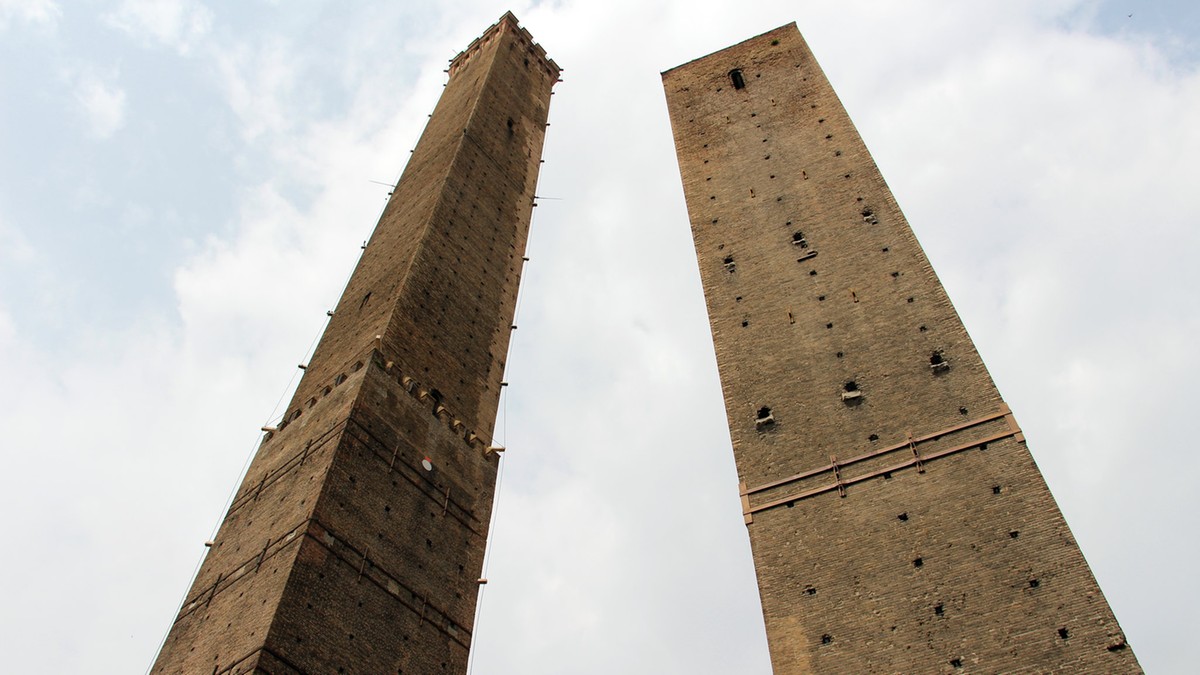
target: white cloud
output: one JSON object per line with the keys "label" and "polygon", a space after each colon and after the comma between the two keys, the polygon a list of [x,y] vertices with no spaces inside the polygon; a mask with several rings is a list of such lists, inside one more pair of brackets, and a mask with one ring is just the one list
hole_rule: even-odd
{"label": "white cloud", "polygon": [[25,235],[18,229],[0,220],[0,261],[6,260],[10,262],[23,263],[31,261],[35,255],[35,251]]}
{"label": "white cloud", "polygon": [[213,14],[205,5],[196,0],[123,0],[116,10],[107,16],[108,23],[145,43],[169,47],[181,54],[186,54],[207,36],[212,26]]}
{"label": "white cloud", "polygon": [[74,97],[84,115],[91,137],[102,140],[109,138],[125,124],[126,92],[111,81],[117,78],[105,78],[92,71],[85,71],[76,78],[74,85]]}
{"label": "white cloud", "polygon": [[251,45],[244,43],[227,47],[215,55],[217,68],[224,86],[227,103],[241,122],[243,138],[248,141],[255,140],[264,133],[279,135],[294,132],[295,121],[304,117],[294,94],[299,76],[295,47],[283,40],[268,38],[260,44]]}
{"label": "white cloud", "polygon": [[[644,5],[550,2],[518,16],[566,70],[554,96],[540,194],[554,196],[536,210],[499,434],[508,448],[475,658],[479,673],[769,673],[729,442],[658,72],[791,20],[798,21],[915,226],[1018,420],[1147,670],[1186,671],[1200,587],[1188,566],[1200,553],[1179,523],[1200,506],[1187,481],[1197,467],[1183,423],[1199,401],[1197,274],[1187,255],[1199,247],[1200,218],[1178,198],[1191,192],[1189,158],[1200,152],[1200,83],[1194,71],[1171,70],[1149,46],[1061,27],[1056,21],[1071,3],[1012,2],[1000,5],[848,3],[805,8],[788,1],[741,7],[690,2]],[[501,6],[431,22],[466,39],[450,43],[440,31],[392,34],[392,15],[350,14],[343,34],[376,36],[330,53],[324,72],[309,42],[285,25],[261,26],[216,50],[195,50],[204,69],[223,78],[222,100],[196,99],[235,112],[244,144],[228,162],[234,211],[173,275],[174,306],[120,327],[80,326],[69,353],[49,353],[13,312],[0,305],[0,380],[23,385],[0,389],[5,442],[0,502],[18,517],[12,538],[61,555],[9,562],[0,578],[11,611],[0,617],[0,634],[36,634],[7,656],[20,672],[122,672],[147,664],[256,431],[337,296],[387,191],[368,179],[391,180],[414,143],[439,92],[445,60],[505,10]],[[188,51],[208,34],[212,14],[197,2],[124,2],[108,20],[144,42]],[[114,77],[75,80],[96,134],[121,142],[126,100]],[[0,228],[0,262],[38,255],[17,230]],[[323,89],[348,93],[331,111],[310,104]],[[416,83],[399,77],[397,48],[421,74]],[[118,607],[119,615],[78,612],[78,606]],[[248,182],[240,161],[267,172]],[[133,194],[111,194],[113,203],[137,202]],[[29,629],[68,621],[71,630]]]}
{"label": "white cloud", "polygon": [[0,31],[15,23],[19,22],[37,26],[52,28],[56,26],[62,15],[62,10],[54,0],[0,0]]}

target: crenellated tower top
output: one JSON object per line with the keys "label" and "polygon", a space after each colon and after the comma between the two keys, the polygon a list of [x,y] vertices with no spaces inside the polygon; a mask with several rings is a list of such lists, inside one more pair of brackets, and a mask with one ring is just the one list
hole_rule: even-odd
{"label": "crenellated tower top", "polygon": [[465,49],[450,60],[450,66],[447,72],[452,77],[471,59],[479,54],[482,48],[503,33],[508,32],[517,36],[519,44],[524,47],[527,53],[525,60],[527,65],[537,64],[547,75],[556,80],[561,72],[561,68],[551,59],[547,57],[545,49],[536,42],[528,30],[520,26],[517,17],[509,10],[501,17],[499,21],[488,28]]}

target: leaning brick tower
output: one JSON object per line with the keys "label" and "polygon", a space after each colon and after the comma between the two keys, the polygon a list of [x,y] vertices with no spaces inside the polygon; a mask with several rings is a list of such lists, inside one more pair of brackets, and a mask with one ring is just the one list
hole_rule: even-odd
{"label": "leaning brick tower", "polygon": [[560,70],[509,12],[451,61],[447,86],[350,280],[282,422],[265,436],[151,671],[155,673],[464,673],[466,667],[498,462],[492,435],[539,168],[550,95]]}
{"label": "leaning brick tower", "polygon": [[775,673],[1141,672],[1135,658],[1045,484],[1010,413],[869,153],[793,23],[662,74],[706,299]]}

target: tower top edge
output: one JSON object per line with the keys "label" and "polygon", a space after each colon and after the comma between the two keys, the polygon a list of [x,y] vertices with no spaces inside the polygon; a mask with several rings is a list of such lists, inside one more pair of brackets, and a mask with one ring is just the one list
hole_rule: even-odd
{"label": "tower top edge", "polygon": [[509,32],[515,35],[523,43],[527,50],[548,72],[553,78],[557,79],[562,69],[552,60],[548,57],[544,48],[535,41],[528,30],[520,26],[518,18],[510,11],[506,11],[497,22],[489,27],[465,49],[450,60],[449,72],[453,74],[472,54],[503,32]]}
{"label": "tower top edge", "polygon": [[727,55],[731,52],[739,51],[760,42],[765,42],[786,35],[798,39],[803,43],[803,38],[795,21],[784,25],[697,58],[661,72],[664,81],[670,74],[711,59],[718,59]]}

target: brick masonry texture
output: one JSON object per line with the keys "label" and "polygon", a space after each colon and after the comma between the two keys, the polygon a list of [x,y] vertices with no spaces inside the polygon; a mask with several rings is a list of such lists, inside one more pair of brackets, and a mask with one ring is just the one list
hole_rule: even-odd
{"label": "brick masonry texture", "polygon": [[771,652],[776,673],[1141,672],[1133,654],[973,344],[850,119],[793,23],[662,74],[707,303]]}
{"label": "brick masonry texture", "polygon": [[465,673],[496,478],[497,456],[490,448],[553,84],[560,70],[509,13],[451,61],[448,84],[351,278],[281,424],[264,438],[151,672],[156,673]]}

